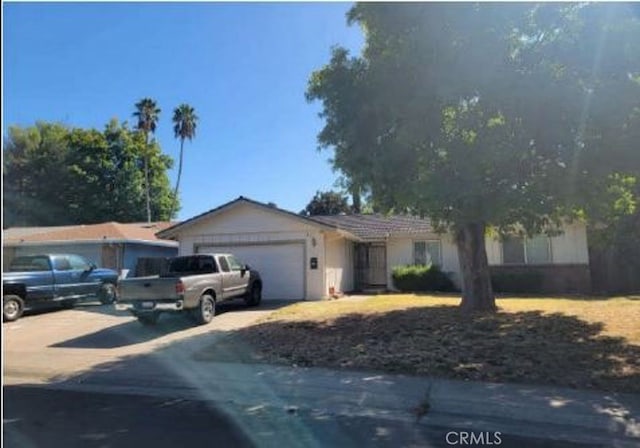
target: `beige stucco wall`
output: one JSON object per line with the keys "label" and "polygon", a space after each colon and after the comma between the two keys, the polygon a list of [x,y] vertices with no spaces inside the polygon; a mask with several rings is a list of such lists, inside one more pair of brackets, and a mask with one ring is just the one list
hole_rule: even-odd
{"label": "beige stucco wall", "polygon": [[[305,294],[305,299],[320,299],[326,295],[324,232],[317,227],[276,212],[272,212],[251,204],[240,203],[221,213],[187,227],[178,232],[179,250],[179,255],[187,255],[195,253],[195,246],[211,244],[226,245],[256,243],[303,242],[305,250],[305,273],[306,277]],[[318,269],[310,269],[310,260],[313,256],[318,258]]]}
{"label": "beige stucco wall", "polygon": [[551,238],[552,256],[554,264],[589,264],[588,244],[585,225],[581,223],[574,223],[566,226],[563,234]]}
{"label": "beige stucco wall", "polygon": [[[589,260],[586,229],[585,224],[578,222],[565,225],[562,234],[550,238],[551,244],[551,256],[552,264],[588,264]],[[486,242],[488,260],[490,265],[500,265],[503,263],[502,258],[502,246],[499,240],[495,237],[487,237]]]}
{"label": "beige stucco wall", "polygon": [[[443,271],[450,273],[455,284],[460,287],[460,270],[456,245],[451,234],[438,234],[430,233],[414,235],[410,237],[396,238],[389,239],[387,243],[387,260],[388,282],[389,288],[393,286],[391,275],[393,266],[413,264],[413,242],[417,240],[440,240],[442,251],[442,267]],[[589,264],[586,228],[584,224],[576,222],[565,226],[563,233],[557,236],[551,237],[551,248],[552,264]],[[493,237],[486,237],[486,244],[487,256],[490,265],[502,265],[502,246],[499,240]]]}
{"label": "beige stucco wall", "polygon": [[328,233],[325,240],[326,254],[326,288],[328,292],[331,287],[334,287],[336,292],[345,292],[352,291],[354,287],[353,283],[354,279],[353,266],[354,266],[353,255],[353,243],[335,233]]}

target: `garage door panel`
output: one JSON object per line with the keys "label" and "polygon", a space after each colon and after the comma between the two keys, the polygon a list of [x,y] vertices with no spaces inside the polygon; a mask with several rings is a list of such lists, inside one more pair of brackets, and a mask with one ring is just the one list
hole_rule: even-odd
{"label": "garage door panel", "polygon": [[304,247],[302,243],[290,244],[246,245],[207,246],[198,248],[198,253],[232,253],[242,262],[248,264],[259,272],[263,280],[263,299],[268,300],[280,299],[289,300],[298,300],[304,298]]}

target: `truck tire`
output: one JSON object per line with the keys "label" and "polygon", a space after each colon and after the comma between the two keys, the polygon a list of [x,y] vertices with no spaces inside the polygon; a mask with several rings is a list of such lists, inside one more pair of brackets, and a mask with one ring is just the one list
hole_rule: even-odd
{"label": "truck tire", "polygon": [[101,285],[101,286],[98,292],[98,297],[101,303],[107,305],[112,304],[116,301],[117,297],[117,291],[115,285],[109,283],[105,283]]}
{"label": "truck tire", "polygon": [[246,305],[251,307],[260,305],[261,300],[262,286],[258,283],[254,283],[251,288],[246,297],[245,296],[245,301]]}
{"label": "truck tire", "polygon": [[214,298],[210,294],[206,294],[201,297],[198,307],[192,310],[193,316],[197,324],[201,325],[208,324],[212,320],[215,315],[216,307],[216,303]]}
{"label": "truck tire", "polygon": [[8,294],[3,296],[3,321],[9,322],[14,321],[18,319],[22,316],[24,309],[24,301],[20,296],[12,294]]}
{"label": "truck tire", "polygon": [[156,325],[159,319],[160,313],[155,312],[152,312],[148,313],[144,313],[136,314],[136,316],[139,322],[143,325],[148,326],[152,326]]}

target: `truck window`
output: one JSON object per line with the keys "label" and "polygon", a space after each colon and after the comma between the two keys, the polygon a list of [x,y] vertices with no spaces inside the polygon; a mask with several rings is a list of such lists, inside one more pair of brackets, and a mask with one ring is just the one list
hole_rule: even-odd
{"label": "truck window", "polygon": [[44,256],[27,256],[23,257],[17,257],[11,262],[8,270],[11,272],[38,271],[51,270],[50,265],[48,257]]}
{"label": "truck window", "polygon": [[241,271],[243,267],[243,266],[233,255],[229,255],[231,256],[226,257],[229,263],[229,266],[232,271]]}
{"label": "truck window", "polygon": [[83,270],[81,271],[88,270],[91,266],[91,264],[83,257],[76,255],[69,255],[68,257],[69,263],[71,267],[72,270]]}
{"label": "truck window", "polygon": [[201,257],[200,260],[200,271],[206,273],[214,273],[217,271],[215,265],[213,258],[209,257]]}
{"label": "truck window", "polygon": [[53,261],[55,271],[66,271],[71,270],[71,265],[67,257],[63,256],[56,256]]}
{"label": "truck window", "polygon": [[177,257],[171,260],[169,268],[169,274],[188,274],[211,273],[217,272],[215,263],[212,257],[208,256],[185,256],[183,257]]}
{"label": "truck window", "polygon": [[230,270],[229,265],[225,257],[222,256],[218,258],[218,260],[220,264],[221,270],[224,272],[229,272]]}

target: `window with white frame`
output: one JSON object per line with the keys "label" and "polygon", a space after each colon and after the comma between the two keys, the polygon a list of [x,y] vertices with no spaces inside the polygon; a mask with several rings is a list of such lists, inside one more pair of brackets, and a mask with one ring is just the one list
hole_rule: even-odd
{"label": "window with white frame", "polygon": [[442,261],[441,240],[425,240],[423,241],[414,241],[413,245],[414,253],[414,264],[419,265],[428,265],[432,264],[440,266],[442,265]]}
{"label": "window with white frame", "polygon": [[551,245],[550,238],[544,235],[540,235],[532,238],[524,238],[510,237],[505,239],[502,243],[503,264],[540,264],[551,263],[552,259],[551,254]]}

